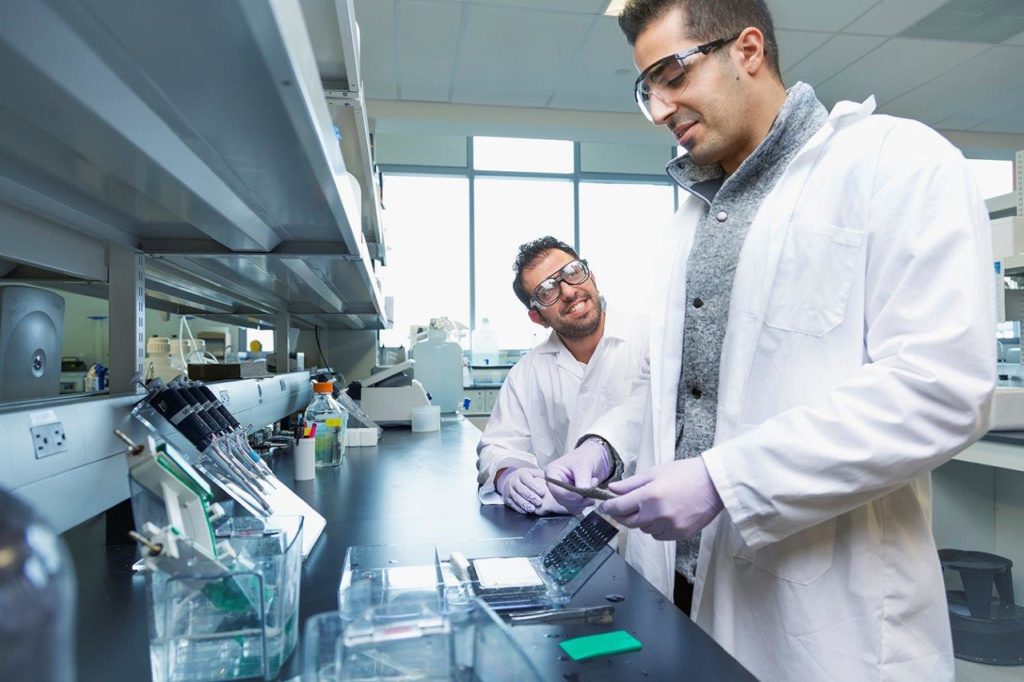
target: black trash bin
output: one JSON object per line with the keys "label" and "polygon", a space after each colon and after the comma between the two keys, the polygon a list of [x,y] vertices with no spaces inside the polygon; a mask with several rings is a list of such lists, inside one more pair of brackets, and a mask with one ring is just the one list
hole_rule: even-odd
{"label": "black trash bin", "polygon": [[1006,558],[983,552],[948,549],[939,550],[939,556],[943,569],[958,571],[965,590],[951,590],[947,592],[955,656],[965,660],[994,665],[1024,665],[1024,607],[1015,604],[1012,580],[1012,561]]}

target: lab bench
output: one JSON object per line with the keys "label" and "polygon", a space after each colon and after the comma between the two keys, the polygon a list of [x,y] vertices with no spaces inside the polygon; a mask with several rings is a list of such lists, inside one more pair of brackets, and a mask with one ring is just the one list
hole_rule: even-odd
{"label": "lab bench", "polygon": [[[337,589],[348,546],[437,543],[523,536],[536,521],[502,506],[479,506],[476,494],[476,445],[480,432],[464,419],[446,417],[439,432],[417,434],[405,429],[386,429],[379,446],[348,449],[341,467],[318,471],[315,480],[293,482],[291,460],[284,456],[274,462],[275,473],[327,519],[326,531],[303,565],[300,599],[300,620],[337,608]],[[608,604],[607,595],[620,595],[613,625],[574,624],[516,625],[513,635],[547,680],[604,680],[643,679],[733,680],[754,679],[743,667],[614,553],[573,599],[571,606]],[[79,680],[145,680],[150,675],[144,581],[130,569],[138,554],[133,544],[104,545],[104,519],[102,515],[65,533],[73,557],[78,581],[77,645]],[[557,644],[565,638],[618,629],[628,630],[643,643],[642,651],[576,663],[566,658]],[[287,681],[301,673],[301,641],[279,677]]]}

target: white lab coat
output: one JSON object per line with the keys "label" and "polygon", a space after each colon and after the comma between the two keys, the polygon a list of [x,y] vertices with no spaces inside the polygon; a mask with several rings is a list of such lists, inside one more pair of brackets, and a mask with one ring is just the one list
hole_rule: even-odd
{"label": "white lab coat", "polygon": [[[494,477],[499,469],[522,462],[543,467],[573,448],[579,438],[596,419],[624,401],[630,393],[632,379],[641,372],[641,366],[647,360],[649,322],[645,316],[620,315],[610,308],[606,313],[604,333],[590,361],[584,366],[574,358],[553,331],[546,341],[533,349],[512,368],[502,387],[478,446],[479,498],[483,504],[502,504],[502,498],[494,489]],[[639,426],[639,413],[633,426],[634,432]]]}
{"label": "white lab coat", "polygon": [[[825,125],[796,156],[755,217],[742,250],[735,280],[722,356],[715,446],[703,455],[726,510],[703,532],[695,587],[694,620],[756,676],[765,680],[953,680],[952,646],[943,582],[931,531],[931,471],[979,437],[986,429],[995,369],[993,281],[989,221],[973,177],[960,153],[933,131],[913,121],[873,115],[874,98],[864,103],[839,102]],[[675,419],[685,308],[685,268],[702,206],[690,197],[681,206],[664,240],[650,253],[664,256],[655,273],[657,295],[652,312],[650,386],[639,448],[626,420],[611,415],[594,427],[641,471],[675,458]],[[666,595],[672,595],[676,545],[631,530],[625,557]]]}

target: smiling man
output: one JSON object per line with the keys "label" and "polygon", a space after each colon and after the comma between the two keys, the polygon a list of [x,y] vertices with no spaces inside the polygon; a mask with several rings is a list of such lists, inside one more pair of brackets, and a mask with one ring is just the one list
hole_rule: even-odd
{"label": "smiling man", "polygon": [[[647,319],[606,310],[593,273],[572,247],[550,236],[521,245],[514,266],[513,291],[526,308],[531,322],[552,330],[548,339],[526,355],[513,367],[502,387],[478,447],[479,497],[484,504],[504,504],[521,513],[545,514],[565,511],[551,496],[541,467],[573,448],[593,421],[624,402],[635,389],[634,380],[642,381],[647,357]],[[604,441],[590,437],[585,446],[605,453]]]}
{"label": "smiling man", "polygon": [[[771,16],[763,0],[629,0],[618,21],[634,51],[636,102],[649,121],[667,128],[687,151],[666,168],[685,198],[661,241],[644,247],[652,254],[656,296],[651,316],[650,386],[641,430],[595,427],[636,474],[607,485],[620,496],[601,504],[603,511],[631,529],[625,558],[665,594],[693,579],[693,619],[761,680],[952,680],[952,644],[942,575],[931,530],[931,471],[985,433],[996,374],[990,223],[972,174],[960,151],[919,122],[874,114],[875,100],[838,102],[829,113],[807,83],[783,84]],[[573,451],[548,466],[547,472],[568,482],[606,478],[608,462]],[[581,504],[581,498],[554,486],[551,493],[567,508]]]}

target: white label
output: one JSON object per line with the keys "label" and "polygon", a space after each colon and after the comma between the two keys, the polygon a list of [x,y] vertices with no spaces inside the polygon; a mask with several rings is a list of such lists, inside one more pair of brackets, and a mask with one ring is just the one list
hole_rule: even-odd
{"label": "white label", "polygon": [[32,427],[58,422],[58,419],[54,411],[51,409],[30,413],[29,416],[30,422]]}

